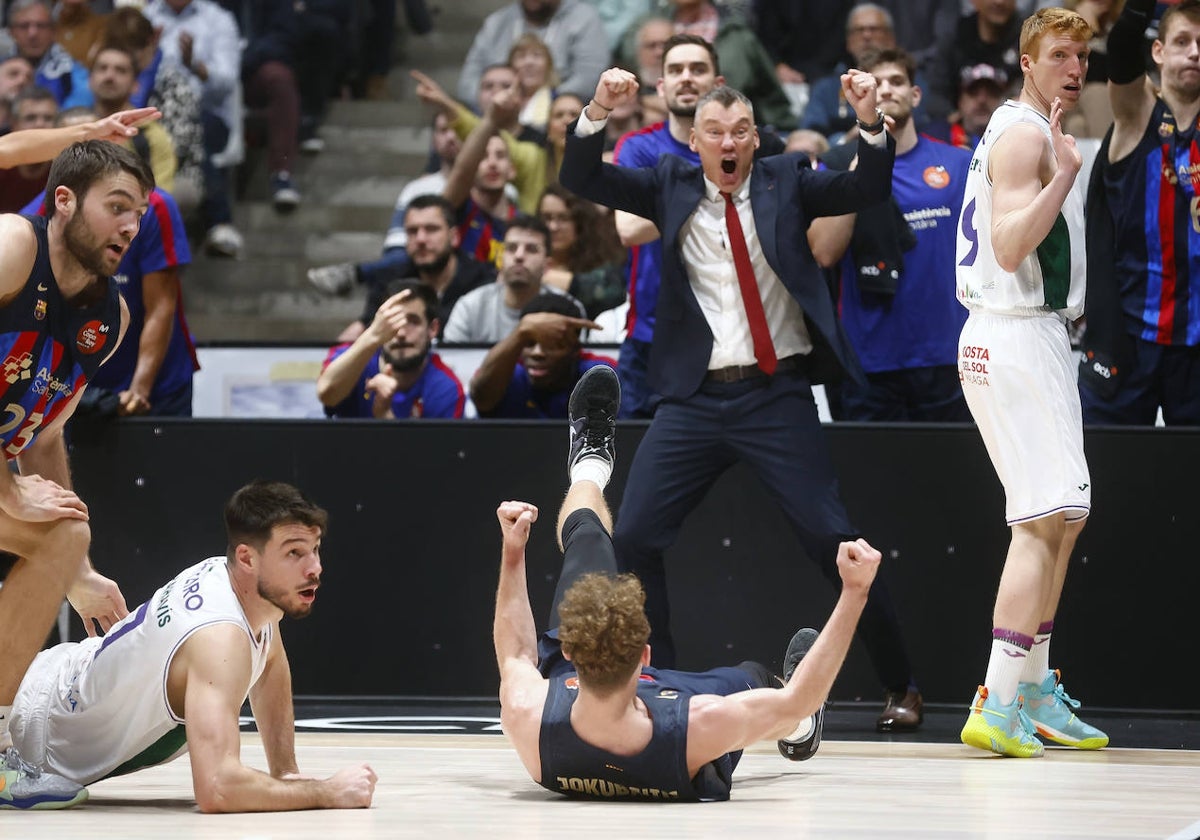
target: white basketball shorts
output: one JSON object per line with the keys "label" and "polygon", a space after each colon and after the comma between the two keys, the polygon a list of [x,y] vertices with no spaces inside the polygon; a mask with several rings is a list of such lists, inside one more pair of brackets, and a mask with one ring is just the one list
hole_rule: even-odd
{"label": "white basketball shorts", "polygon": [[1001,315],[972,310],[959,337],[958,365],[964,394],[1006,495],[1006,518],[1009,526],[1063,512],[1069,521],[1085,518],[1090,510],[1091,484],[1083,448],[1082,419],[1075,362],[1063,320],[1053,313],[1028,316]]}

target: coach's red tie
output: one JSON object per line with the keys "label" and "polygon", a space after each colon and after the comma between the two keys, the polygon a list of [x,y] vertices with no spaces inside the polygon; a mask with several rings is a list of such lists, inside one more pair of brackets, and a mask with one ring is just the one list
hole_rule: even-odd
{"label": "coach's red tie", "polygon": [[725,202],[725,218],[739,286],[752,338],[754,352],[759,368],[769,375],[773,374],[778,364],[757,283],[737,210],[729,193],[721,192]]}

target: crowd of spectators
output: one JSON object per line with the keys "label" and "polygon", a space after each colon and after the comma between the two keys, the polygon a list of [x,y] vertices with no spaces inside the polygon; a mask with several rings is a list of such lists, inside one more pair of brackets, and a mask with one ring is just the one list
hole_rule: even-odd
{"label": "crowd of spectators", "polygon": [[[300,153],[318,153],[324,148],[319,129],[329,101],[336,95],[382,96],[380,79],[392,68],[395,3],[347,0],[137,0],[10,0],[0,5],[0,133],[72,124],[147,105],[159,109],[161,120],[145,124],[129,145],[149,163],[157,184],[136,245],[128,251],[115,276],[134,318],[120,354],[106,365],[80,414],[191,414],[192,376],[198,365],[183,309],[182,273],[191,259],[190,239],[212,257],[239,257],[245,238],[233,221],[234,171],[248,142],[259,141],[265,150],[269,195],[278,213],[289,213],[303,201],[295,173]],[[0,208],[5,212],[40,212],[49,163],[30,163],[0,170]],[[428,12],[421,0],[406,4],[414,17],[428,29]]]}
{"label": "crowd of spectators", "polygon": [[[696,96],[720,82],[746,93],[768,151],[803,151],[817,168],[844,166],[846,145],[856,137],[855,116],[841,92],[840,73],[884,52],[898,50],[913,71],[910,122],[919,138],[973,150],[993,112],[1021,83],[1018,37],[1022,19],[1049,0],[948,0],[808,3],[792,0],[515,0],[487,16],[465,54],[454,97],[415,64],[413,92],[431,108],[432,139],[428,169],[415,172],[398,198],[382,254],[309,270],[311,283],[329,295],[366,287],[363,315],[336,338],[347,346],[378,328],[377,313],[400,281],[432,286],[436,298],[426,323],[433,344],[509,338],[527,300],[517,301],[505,279],[525,256],[505,253],[506,234],[540,219],[548,234],[533,289],[564,296],[590,321],[580,338],[622,342],[622,382],[629,386],[652,347],[653,296],[646,279],[656,233],[637,220],[578,199],[558,184],[566,131],[585,105],[602,70],[615,64],[637,74],[642,93],[607,117],[605,155],[622,165],[645,164],[632,150],[689,156],[687,135]],[[79,107],[102,116],[125,107],[157,106],[164,119],[140,135],[134,148],[152,164],[159,186],[188,224],[195,246],[214,256],[238,257],[246,246],[232,215],[233,169],[248,138],[264,146],[269,195],[278,213],[287,213],[305,201],[296,172],[301,154],[322,151],[321,124],[333,96],[388,97],[397,4],[386,0],[144,0],[8,0],[0,40],[0,131],[48,126]],[[1125,4],[1122,0],[1064,0],[1092,24],[1095,34],[1080,103],[1065,122],[1076,138],[1100,140],[1114,120],[1108,93],[1107,40]],[[0,171],[0,205],[18,211],[42,191],[47,167],[35,163]],[[665,45],[684,34],[711,44],[711,78],[695,67],[664,68]],[[496,324],[486,335],[460,332],[451,310],[487,290]],[[898,268],[903,265],[905,243],[919,240],[927,209],[892,206]],[[857,238],[828,269],[838,295],[859,294],[848,273],[864,256]],[[421,34],[434,25],[426,4],[404,3],[408,29]],[[954,266],[935,264],[936,283],[952,288]],[[634,388],[626,406],[650,405]],[[836,389],[830,389],[835,414],[841,403]],[[656,132],[674,143],[650,144]]]}

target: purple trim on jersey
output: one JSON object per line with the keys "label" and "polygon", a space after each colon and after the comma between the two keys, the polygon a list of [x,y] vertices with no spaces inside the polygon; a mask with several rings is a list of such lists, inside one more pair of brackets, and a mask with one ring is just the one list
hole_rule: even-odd
{"label": "purple trim on jersey", "polygon": [[[444,363],[436,353],[431,353],[423,372],[409,389],[395,393],[392,402],[392,411],[396,419],[427,418],[458,419],[462,417],[465,404],[464,388],[452,369]],[[347,418],[373,418],[373,396],[366,391],[366,383],[380,371],[381,350],[371,357],[351,392],[344,400],[334,407],[325,407],[325,416]],[[321,370],[348,350],[351,344],[347,343],[331,348]]]}
{"label": "purple trim on jersey", "polygon": [[[1050,516],[1060,512],[1064,513],[1065,521],[1072,522],[1087,518],[1090,512],[1089,508],[1081,504],[1066,504],[1057,506],[1048,510],[1013,519],[1007,520],[1006,524],[1010,526]],[[1078,512],[1077,516],[1072,516],[1070,512]]]}
{"label": "purple trim on jersey", "polygon": [[93,656],[93,661],[108,647],[123,636],[135,629],[142,624],[146,617],[148,610],[149,601],[145,601],[137,610],[132,619],[127,621],[118,629],[107,634],[104,640]]}
{"label": "purple trim on jersey", "polygon": [[[629,311],[627,330],[628,337],[640,341],[652,341],[657,300],[661,278],[662,251],[661,238],[652,242],[630,248],[630,257],[627,268]],[[663,154],[672,154],[699,166],[699,156],[686,145],[672,138],[667,122],[660,122],[627,133],[619,138],[614,149],[613,162],[618,165],[629,167],[653,167]]]}

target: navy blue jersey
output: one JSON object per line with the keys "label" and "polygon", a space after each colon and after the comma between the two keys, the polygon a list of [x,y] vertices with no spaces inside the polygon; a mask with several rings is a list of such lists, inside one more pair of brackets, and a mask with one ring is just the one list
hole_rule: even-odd
{"label": "navy blue jersey", "polygon": [[703,767],[693,779],[689,777],[687,765],[688,704],[694,692],[661,681],[643,672],[638,683],[638,695],[649,711],[653,726],[653,736],[645,749],[634,756],[620,756],[587,744],[575,732],[570,723],[571,709],[578,693],[577,675],[568,672],[550,677],[542,718],[539,745],[542,786],[552,791],[575,797],[610,800],[679,801],[720,801],[729,799],[736,755],[727,754]]}
{"label": "navy blue jersey", "polygon": [[[135,372],[145,320],[145,307],[143,282],[146,275],[172,268],[183,268],[192,260],[180,209],[170,194],[157,187],[148,194],[148,209],[142,220],[136,237],[124,255],[113,279],[128,308],[130,319],[126,335],[117,353],[108,360],[92,382],[93,386],[117,392],[128,390]],[[184,314],[182,290],[177,295],[172,332],[149,397],[151,404],[167,399],[192,382],[193,375],[200,367],[194,342]],[[28,215],[45,216],[44,191],[20,211]]]}
{"label": "navy blue jersey", "polygon": [[1159,99],[1137,147],[1124,159],[1108,165],[1104,172],[1105,189],[1116,232],[1116,271],[1123,310],[1132,335],[1160,345],[1200,345],[1200,294],[1193,294],[1191,283],[1194,275],[1200,283],[1200,155],[1196,139],[1197,125],[1178,127],[1168,105]]}
{"label": "navy blue jersey", "polygon": [[22,290],[0,312],[0,351],[5,356],[0,373],[0,399],[4,414],[0,419],[0,443],[7,458],[16,457],[36,436],[41,429],[52,422],[86,384],[118,341],[120,324],[119,292],[111,278],[104,278],[105,291],[98,303],[84,307],[72,307],[63,299],[51,268],[45,218],[26,217],[33,227],[37,241],[37,253],[33,268]]}
{"label": "navy blue jersey", "polygon": [[[456,374],[436,353],[430,353],[427,364],[418,379],[406,390],[397,389],[392,399],[392,413],[396,419],[419,418],[461,418],[464,412],[465,392]],[[367,363],[352,390],[342,402],[332,407],[325,406],[326,417],[373,418],[374,393],[366,389],[366,383],[380,372],[382,350],[375,353]],[[331,348],[323,365],[322,370],[349,349],[352,344],[346,343]]]}
{"label": "navy blue jersey", "polygon": [[512,377],[500,401],[488,412],[480,412],[480,416],[491,418],[549,419],[567,419],[569,399],[574,386],[586,371],[598,365],[607,365],[616,368],[616,361],[608,357],[585,350],[580,352],[575,374],[570,383],[560,389],[546,390],[536,388],[523,364],[519,363],[515,366]]}

